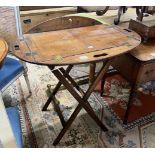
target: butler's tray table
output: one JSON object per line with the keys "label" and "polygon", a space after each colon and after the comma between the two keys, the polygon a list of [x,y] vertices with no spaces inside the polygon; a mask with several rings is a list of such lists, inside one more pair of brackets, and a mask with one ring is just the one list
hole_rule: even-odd
{"label": "butler's tray table", "polygon": [[[96,115],[90,105],[88,99],[96,86],[100,80],[101,80],[111,64],[112,60],[116,57],[129,51],[136,47],[140,44],[141,40],[140,36],[134,32],[127,29],[122,29],[118,27],[101,24],[102,25],[95,25],[70,28],[62,29],[57,30],[53,31],[29,34],[25,34],[23,39],[16,42],[13,46],[14,51],[14,55],[23,60],[34,64],[45,65],[49,67],[52,71],[59,81],[55,88],[51,94],[43,108],[43,111],[47,109],[51,101],[55,103],[58,115],[62,124],[63,128],[53,143],[54,145],[58,144],[61,139],[76,117],[83,107],[90,116],[104,131],[108,130],[106,127]],[[73,66],[77,64],[93,63],[105,60],[104,64],[93,81],[86,92],[83,91],[69,74],[69,73]],[[66,122],[57,104],[57,100],[55,96],[59,89],[61,85],[64,85],[71,94],[79,103],[75,110],[70,117]],[[55,24],[59,24],[59,28],[61,24],[79,24],[78,17],[72,16],[74,17],[64,17],[59,18]],[[65,70],[61,67],[58,69],[54,69],[54,66],[63,66],[65,65],[69,66]]]}

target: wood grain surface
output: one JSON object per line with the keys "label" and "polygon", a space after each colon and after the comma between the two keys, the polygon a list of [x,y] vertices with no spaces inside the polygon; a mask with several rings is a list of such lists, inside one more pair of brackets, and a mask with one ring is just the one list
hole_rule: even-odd
{"label": "wood grain surface", "polygon": [[[60,19],[60,21],[58,19],[51,21],[60,27],[54,28],[54,30],[50,27],[46,25],[46,29],[48,29],[48,32],[42,32],[43,27],[45,29],[44,24],[39,27],[41,28],[37,30],[37,26],[30,31],[31,34],[25,34],[24,39],[20,41],[13,45],[14,53],[17,57],[23,60],[33,63],[45,65],[61,65],[76,64],[100,61],[104,59],[110,58],[124,53],[129,51],[136,47],[140,44],[141,40],[140,36],[134,32],[127,29],[122,29],[118,27],[114,26],[102,25],[104,24],[97,25],[93,25],[94,21],[89,24],[86,21],[84,16],[79,18],[83,20],[77,20],[67,17]],[[60,22],[63,22],[63,28],[61,28]],[[59,22],[59,24],[55,22]]]}
{"label": "wood grain surface", "polygon": [[21,18],[21,22],[23,33],[25,33],[31,29],[35,26],[41,23],[42,22],[53,19],[57,17],[60,17],[71,14],[75,14],[77,11],[76,7],[62,7],[60,8],[43,9],[37,10],[25,11],[21,11],[20,14]]}
{"label": "wood grain surface", "polygon": [[132,49],[131,55],[132,55],[141,61],[150,61],[155,59],[155,39],[152,39],[150,40],[146,43],[142,43],[137,47],[133,50]]}
{"label": "wood grain surface", "polygon": [[83,17],[75,15],[73,16],[74,15],[70,16],[72,15],[68,16],[58,17],[53,19],[47,20],[38,24],[29,30],[30,31],[25,32],[29,34],[32,33],[36,33],[52,31],[68,29],[81,27],[94,25],[101,24],[102,24],[101,22],[92,18],[87,17]]}

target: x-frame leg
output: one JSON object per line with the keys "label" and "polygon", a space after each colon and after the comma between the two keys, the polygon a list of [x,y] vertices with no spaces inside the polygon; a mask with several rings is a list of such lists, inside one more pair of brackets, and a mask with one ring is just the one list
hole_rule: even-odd
{"label": "x-frame leg", "polygon": [[[52,71],[55,76],[56,76],[72,95],[79,103],[77,107],[71,116],[63,127],[63,128],[55,140],[53,144],[53,145],[57,145],[72,123],[82,108],[84,108],[87,112],[94,120],[103,130],[103,131],[107,131],[108,130],[99,119],[94,112],[89,104],[87,100],[91,94],[98,83],[102,78],[108,69],[111,63],[109,62],[111,61],[107,61],[103,67],[101,69],[96,78],[89,88],[88,89],[85,94],[84,93],[82,98],[74,89],[73,86],[75,86],[71,81],[71,84],[67,81],[61,73],[57,70]],[[60,71],[64,73],[65,72],[60,69]]]}
{"label": "x-frame leg", "polygon": [[[46,102],[42,109],[42,111],[46,111],[48,107],[52,100],[53,102],[54,110],[56,111],[58,115],[61,122],[62,126],[64,126],[66,122],[61,111],[60,107],[59,106],[59,102],[56,98],[55,96],[56,94],[59,90],[62,84],[60,81],[59,81],[53,91],[54,92],[51,92],[50,96]],[[74,65],[69,65],[65,71],[64,72],[64,76],[66,76],[71,70],[73,66]],[[49,70],[51,68],[49,65]]]}
{"label": "x-frame leg", "polygon": [[[98,74],[86,92],[85,94],[83,91],[70,76],[69,73],[73,66],[74,65],[69,65],[66,70],[66,71],[62,68],[55,70],[52,71],[54,75],[58,78],[59,81],[43,108],[43,110],[46,110],[51,101],[53,100],[55,95],[58,91],[62,83],[66,88],[79,103],[78,105],[70,117],[66,123],[65,121],[60,119],[62,123],[63,127],[63,128],[55,140],[53,144],[53,145],[57,145],[63,136],[71,125],[74,120],[83,107],[86,111],[91,117],[103,130],[103,131],[107,131],[108,130],[101,121],[96,115],[90,105],[88,101],[87,101],[93,91],[98,83],[100,81],[107,71],[111,63],[110,59],[109,61],[108,59],[104,66],[103,65]],[[75,91],[74,87],[81,93],[82,97]],[[70,83],[65,79],[67,78],[70,82]]]}
{"label": "x-frame leg", "polygon": [[[53,99],[53,95],[54,97],[55,95],[58,91],[62,84],[60,81],[59,81],[53,91],[48,99],[42,109],[42,111],[46,111],[49,105]],[[69,73],[71,70],[73,66],[74,65],[69,65],[66,70],[64,75],[66,74],[70,74]],[[50,67],[49,66],[49,68],[50,68]]]}

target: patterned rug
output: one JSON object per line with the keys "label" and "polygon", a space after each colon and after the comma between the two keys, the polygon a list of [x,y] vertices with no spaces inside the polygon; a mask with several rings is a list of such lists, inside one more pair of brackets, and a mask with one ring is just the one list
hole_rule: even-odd
{"label": "patterned rug", "polygon": [[[101,130],[88,115],[83,109],[60,142],[56,147],[86,147],[84,148],[93,147],[155,147],[155,118],[154,113],[155,109],[154,104],[155,94],[154,83],[148,83],[144,85],[142,90],[138,97],[135,97],[133,105],[130,112],[129,121],[130,122],[128,126],[124,126],[122,122],[129,94],[130,86],[120,75],[115,75],[115,76],[107,78],[104,90],[109,97],[104,98],[100,97],[100,92],[95,92],[90,96],[89,101],[99,118],[105,123],[109,130],[108,132],[104,133]],[[29,76],[33,95],[28,98],[28,91],[23,77],[22,77],[6,90],[3,96],[6,106],[18,106],[20,113],[21,122],[22,126],[23,140],[25,147],[54,147],[52,144],[54,140],[62,128],[61,124],[56,113],[55,113],[52,105],[49,106],[48,111],[44,112],[41,111],[43,105],[47,99],[46,89],[47,91],[47,84],[51,84],[53,89],[58,80],[53,76],[51,72],[47,67],[28,64]],[[66,119],[69,117],[77,105],[77,103],[67,90],[61,90],[57,95],[57,97],[60,101],[60,106]],[[87,75],[89,69],[87,65],[81,65],[73,67],[71,74],[74,78],[81,76]],[[83,84],[82,88],[86,90],[88,86]],[[100,90],[100,83],[97,88]]]}

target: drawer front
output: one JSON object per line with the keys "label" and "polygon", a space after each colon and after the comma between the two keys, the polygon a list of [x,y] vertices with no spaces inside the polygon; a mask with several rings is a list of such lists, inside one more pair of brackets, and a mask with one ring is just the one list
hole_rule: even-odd
{"label": "drawer front", "polygon": [[137,78],[138,82],[142,83],[150,81],[155,80],[155,62],[153,62],[151,63],[142,65],[139,72],[138,76],[138,80]]}

